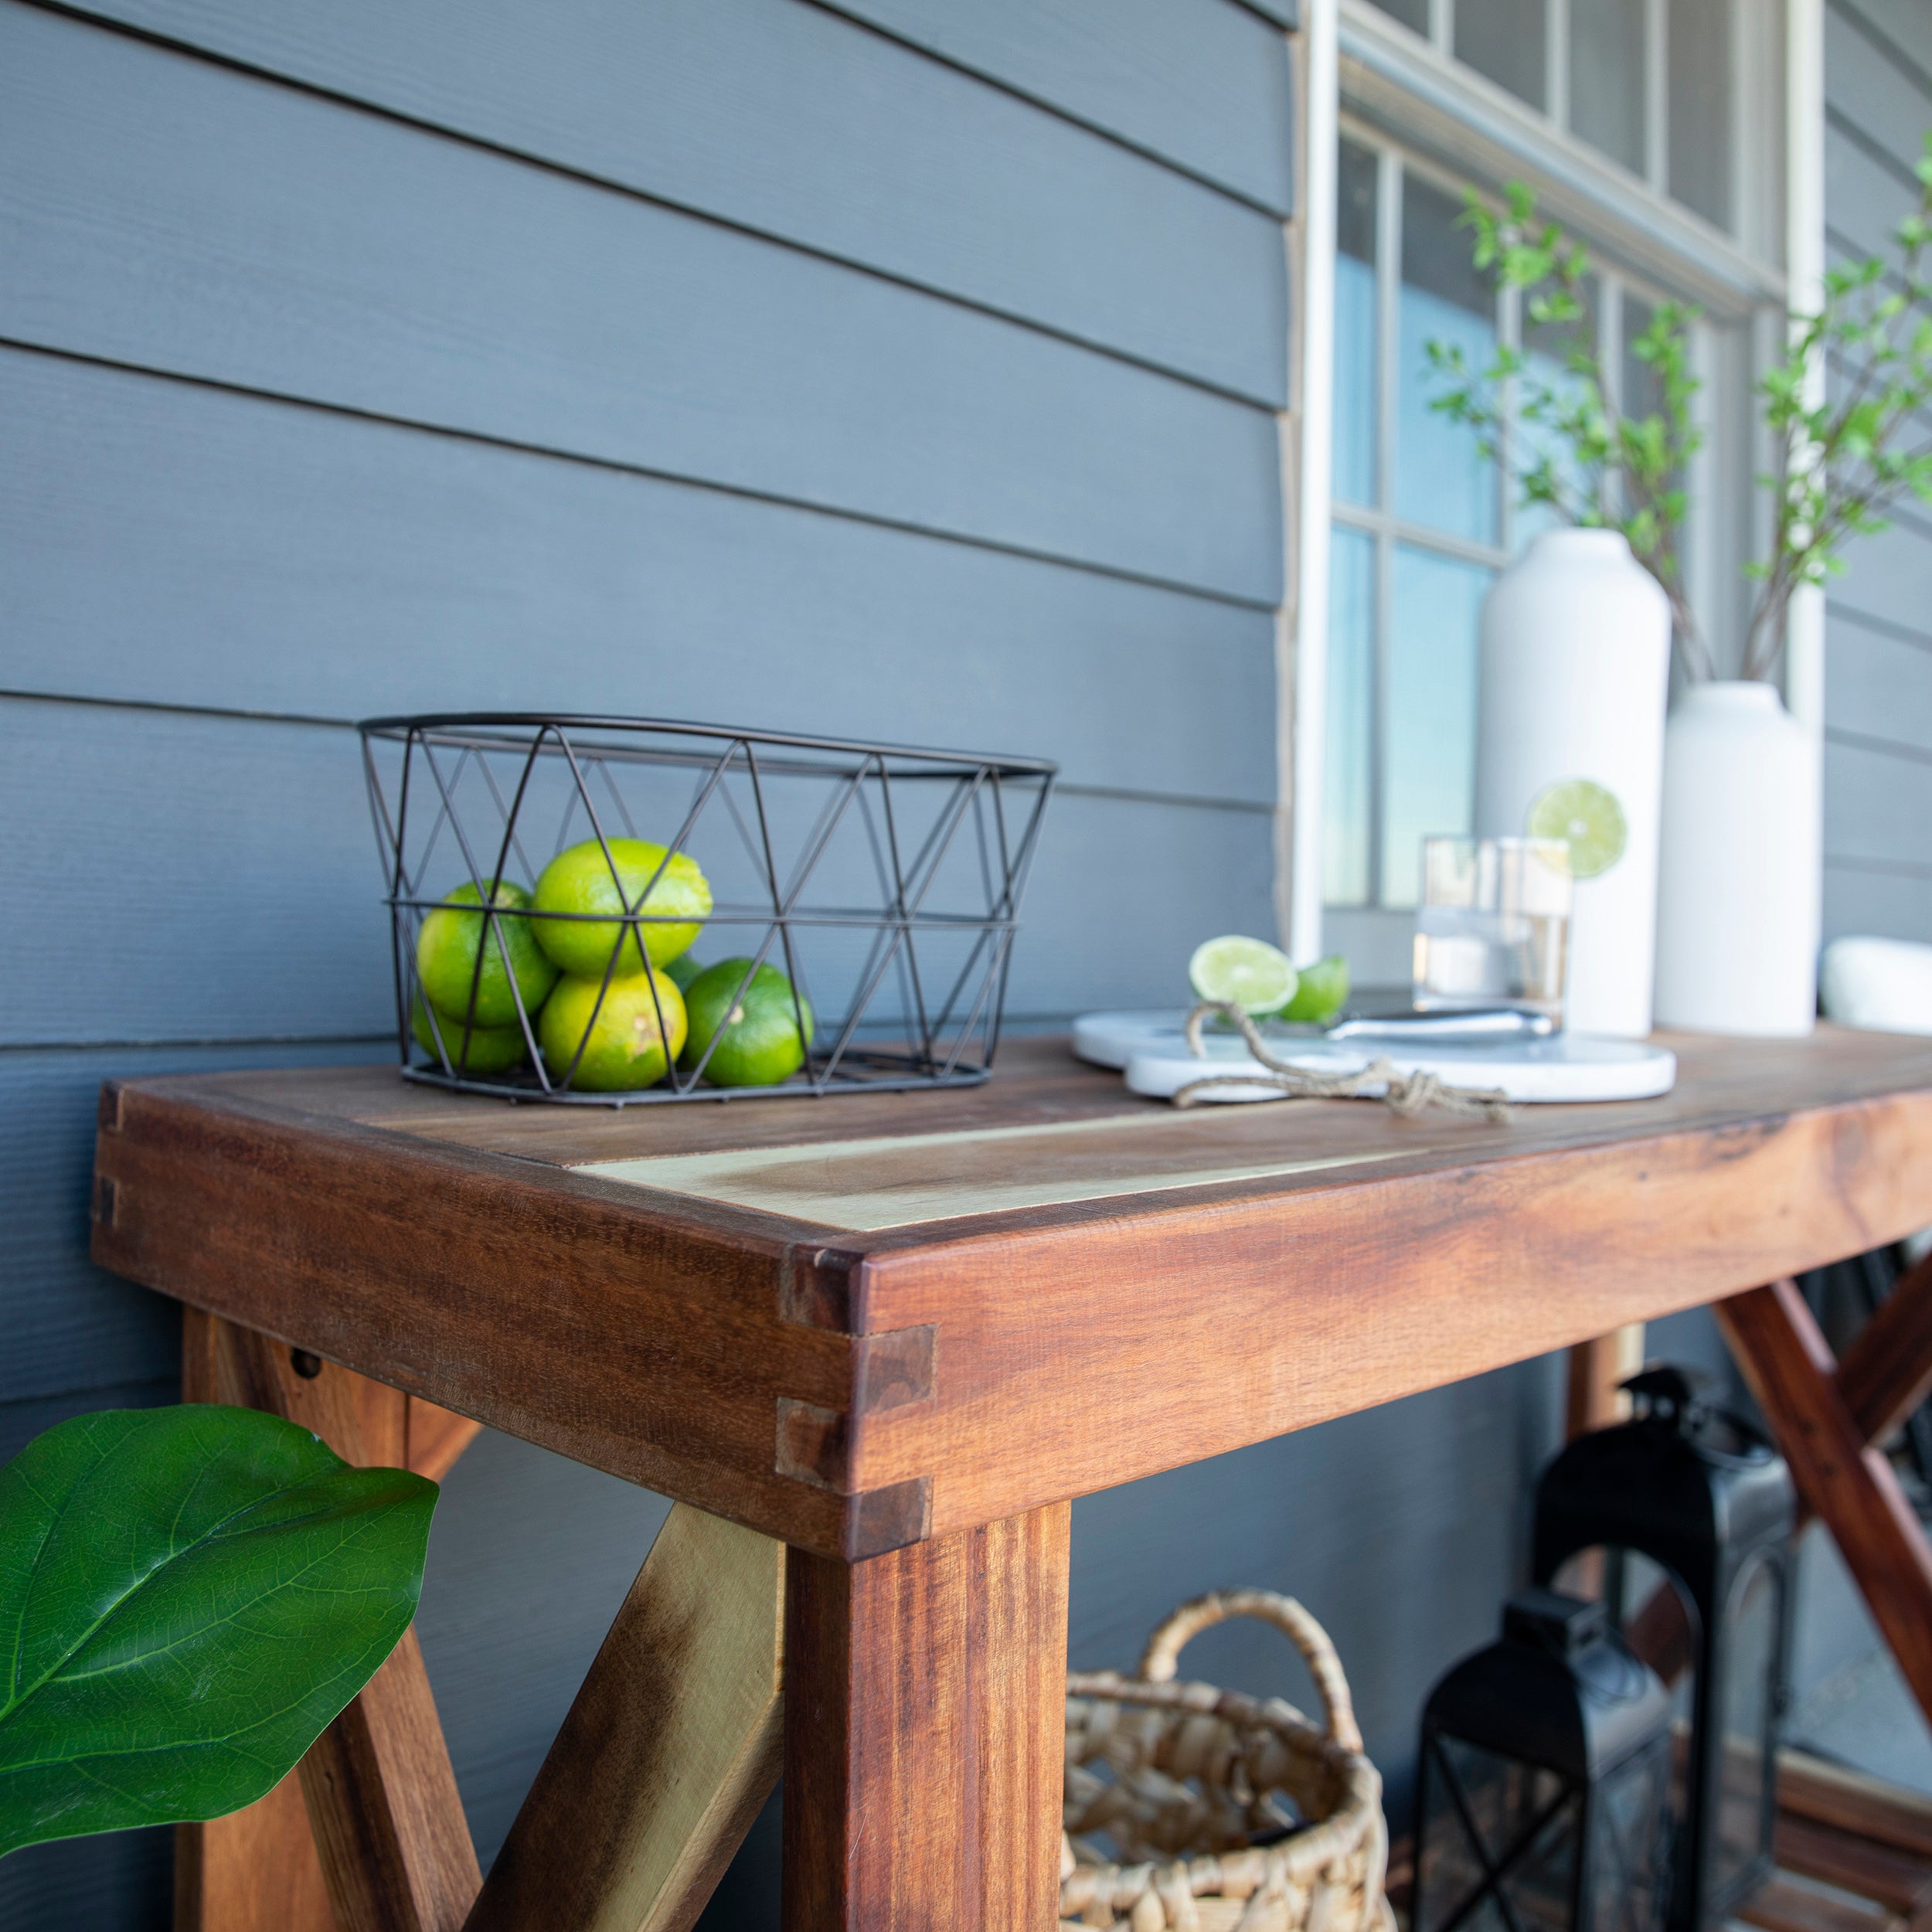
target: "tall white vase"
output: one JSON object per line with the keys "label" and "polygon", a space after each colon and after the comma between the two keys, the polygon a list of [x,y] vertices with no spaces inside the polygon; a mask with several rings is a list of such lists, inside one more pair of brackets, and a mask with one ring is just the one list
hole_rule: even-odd
{"label": "tall white vase", "polygon": [[1810,736],[1787,713],[1774,688],[1760,682],[1720,682],[1691,686],[1672,712],[1666,739],[1656,1005],[1659,1023],[1693,1030],[1756,1036],[1801,1036],[1814,1027],[1820,927],[1821,811],[1818,753]]}
{"label": "tall white vase", "polygon": [[1577,779],[1612,796],[1601,815],[1622,825],[1621,850],[1600,872],[1576,881],[1565,1024],[1580,1032],[1638,1038],[1650,1032],[1664,722],[1668,690],[1671,618],[1667,597],[1616,532],[1566,528],[1539,536],[1493,584],[1483,607],[1475,828],[1482,836],[1523,835],[1540,798]]}

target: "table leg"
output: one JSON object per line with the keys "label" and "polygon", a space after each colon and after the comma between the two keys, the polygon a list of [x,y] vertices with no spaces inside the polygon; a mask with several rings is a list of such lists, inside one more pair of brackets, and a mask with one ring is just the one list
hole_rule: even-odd
{"label": "table leg", "polygon": [[482,1889],[465,1932],[686,1932],[695,1922],[779,1776],[784,1546],[682,1503],[674,1507],[592,1665]]}
{"label": "table leg", "polygon": [[[301,1767],[257,1804],[218,1821],[176,1828],[175,1932],[456,1932],[478,1886],[477,1869],[413,1632],[323,1735]],[[265,1409],[311,1427],[347,1460],[366,1465],[410,1464],[411,1398],[334,1365],[294,1357],[284,1345],[192,1309],[183,1311],[183,1396]],[[474,1426],[440,1410],[425,1410],[422,1458],[441,1474],[475,1433]],[[317,1837],[328,1846],[327,1879]]]}
{"label": "table leg", "polygon": [[1886,1308],[1896,1310],[1887,1327],[1902,1349],[1910,1336],[1917,1357],[1860,1365],[1855,1347],[1841,1369],[1794,1282],[1784,1280],[1716,1304],[1719,1326],[1780,1443],[1804,1503],[1826,1522],[1921,1709],[1932,1719],[1932,1548],[1873,1432],[1888,1426],[1899,1407],[1922,1390],[1932,1365],[1932,1325],[1921,1302],[1932,1300],[1932,1273],[1921,1269],[1903,1283]]}
{"label": "table leg", "polygon": [[785,1672],[784,1932],[1045,1932],[1056,1923],[1064,1730],[1069,1505],[1063,1503],[850,1565],[794,1551],[787,1564]]}
{"label": "table leg", "polygon": [[1631,1402],[1619,1385],[1643,1366],[1645,1326],[1641,1322],[1621,1327],[1595,1339],[1573,1345],[1569,1351],[1565,1437],[1569,1440],[1629,1418]]}

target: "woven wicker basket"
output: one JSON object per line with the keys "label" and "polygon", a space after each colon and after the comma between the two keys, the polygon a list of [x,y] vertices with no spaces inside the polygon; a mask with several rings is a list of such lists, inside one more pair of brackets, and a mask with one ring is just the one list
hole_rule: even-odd
{"label": "woven wicker basket", "polygon": [[[1384,1890],[1387,1849],[1379,1775],[1362,1752],[1346,1681],[1328,1635],[1297,1602],[1268,1591],[1213,1593],[1182,1607],[1153,1634],[1134,1679],[1111,1672],[1070,1674],[1061,1896],[1062,1932],[1097,1926],[1146,1932],[1395,1932]],[[1236,1615],[1257,1616],[1284,1631],[1307,1662],[1327,1712],[1325,1729],[1284,1702],[1172,1680],[1180,1649],[1198,1631]],[[1103,1832],[1123,1862],[1109,1862],[1081,1836]]]}

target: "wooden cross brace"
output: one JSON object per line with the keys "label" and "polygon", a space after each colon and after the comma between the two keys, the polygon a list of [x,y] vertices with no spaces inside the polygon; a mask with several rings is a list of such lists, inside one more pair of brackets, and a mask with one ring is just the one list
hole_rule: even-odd
{"label": "wooden cross brace", "polygon": [[[798,1932],[922,1924],[961,1929],[1051,1925],[1057,1918],[1069,1507],[1063,1502],[852,1564],[808,1554],[683,1504],[675,1505],[594,1661],[488,1878],[481,1876],[413,1631],[275,1791],[240,1814],[177,1829],[175,1932],[687,1932],[785,1768],[786,1925]],[[348,1460],[446,1473],[478,1425],[250,1331],[191,1309],[185,1316],[184,1396],[267,1409],[311,1428]],[[975,1828],[981,1817],[1030,1818],[1025,1843]]]}
{"label": "wooden cross brace", "polygon": [[1932,1260],[1903,1277],[1840,1361],[1836,1360],[1794,1281],[1784,1279],[1716,1304],[1717,1318],[1731,1350],[1781,1444],[1804,1507],[1826,1522],[1920,1707],[1932,1721],[1932,1548],[1883,1447],[1886,1440],[1932,1389]]}

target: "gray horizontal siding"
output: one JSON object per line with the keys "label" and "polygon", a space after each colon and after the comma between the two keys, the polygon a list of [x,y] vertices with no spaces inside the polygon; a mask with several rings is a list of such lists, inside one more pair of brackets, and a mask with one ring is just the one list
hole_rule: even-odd
{"label": "gray horizontal siding", "polygon": [[1884,47],[1891,63],[1932,92],[1932,12],[1919,0],[1832,0],[1833,10],[1859,26]]}
{"label": "gray horizontal siding", "polygon": [[[1279,595],[1280,503],[1271,414],[982,314],[657,206],[32,9],[6,4],[0,23],[0,336],[1077,560],[1269,604]],[[1158,488],[1121,489],[1121,477],[1158,474]]]}
{"label": "gray horizontal siding", "polygon": [[1927,124],[1927,94],[1920,77],[1901,65],[1881,34],[1874,33],[1867,21],[1852,9],[1835,4],[1825,9],[1825,31],[1828,90],[1836,122],[1881,155],[1882,164],[1909,161],[1917,155]]}
{"label": "gray horizontal siding", "polygon": [[0,689],[342,719],[383,710],[544,707],[706,717],[1055,756],[1073,783],[1267,804],[1274,794],[1273,622],[1268,613],[859,522],[37,354],[0,351]]}
{"label": "gray horizontal siding", "polygon": [[[349,0],[320,9],[287,0],[94,0],[80,10],[220,53],[229,59],[900,278],[1240,393],[1278,402],[1284,381],[1282,244],[1276,211],[1285,192],[1286,53],[1282,35],[1221,0],[1142,0],[1133,36],[1117,9],[1091,9],[1052,80],[1095,107],[1090,124],[1134,137],[1139,154],[832,13],[788,0],[656,0],[642,7],[587,0],[391,5]],[[1048,9],[1024,9],[1051,32]]]}
{"label": "gray horizontal siding", "polygon": [[[55,1044],[281,1037],[370,1038],[393,1023],[382,879],[354,733],[335,726],[19,699],[0,701],[0,821],[60,825],[59,842],[19,838],[0,847],[0,895],[36,913],[0,926],[0,969],[14,1003],[9,1034],[15,1042]],[[1067,791],[1055,800],[1034,872],[1009,998],[1016,1015],[1063,1018],[1083,1008],[1183,995],[1186,956],[1204,933],[1261,928],[1268,915],[1272,819],[1264,810]]]}
{"label": "gray horizontal siding", "polygon": [[1874,626],[1888,627],[1903,634],[1932,635],[1932,584],[1927,577],[1927,557],[1932,553],[1932,521],[1915,506],[1895,511],[1889,529],[1876,536],[1857,539],[1845,552],[1847,573],[1832,583],[1828,595],[1832,609]]}
{"label": "gray horizontal siding", "polygon": [[1291,209],[1293,185],[1287,130],[1291,94],[1287,46],[1279,29],[1291,16],[1280,5],[1246,8],[1213,0],[980,0],[965,8],[937,0],[827,0],[833,9],[1121,138],[1284,216]]}
{"label": "gray horizontal siding", "polygon": [[[88,1257],[89,1200],[97,1097],[101,1081],[247,1065],[293,1065],[369,1060],[381,1055],[380,1044],[230,1044],[202,1048],[116,1046],[73,1051],[0,1046],[0,1308],[4,1308],[7,1345],[0,1350],[0,1413],[18,1406],[177,1376],[179,1323],[172,1304],[95,1267]],[[21,1430],[0,1421],[0,1432],[19,1447]],[[56,1418],[50,1417],[24,1429],[29,1435]],[[0,1442],[0,1459],[12,1451]]]}
{"label": "gray horizontal siding", "polygon": [[1932,745],[1932,638],[1834,607],[1828,615],[1831,677],[1826,692],[1828,730],[1867,741],[1888,741],[1907,746]]}
{"label": "gray horizontal siding", "polygon": [[1831,859],[1870,862],[1932,862],[1926,829],[1932,825],[1932,746],[1920,747],[1896,739],[1852,740],[1835,733],[1828,735],[1825,753],[1825,850]]}
{"label": "gray horizontal siding", "polygon": [[[1848,573],[1831,587],[1827,624],[1824,929],[1827,937],[1861,932],[1932,941],[1932,522],[1916,506],[1900,512],[1889,530],[1848,549]],[[1913,168],[1924,129],[1932,123],[1932,77],[1922,61],[1932,42],[1923,9],[1907,0],[1832,0],[1827,11],[1827,226],[1834,250],[1842,255],[1890,252],[1892,230],[1917,199]]]}
{"label": "gray horizontal siding", "polygon": [[[393,1019],[376,857],[349,719],[382,710],[528,706],[689,715],[1047,754],[1067,775],[1046,825],[1009,1002],[1015,1025],[1179,996],[1189,949],[1208,931],[1269,929],[1281,512],[1275,419],[1287,366],[1287,48],[1273,6],[1216,0],[1061,0],[982,9],[942,46],[913,17],[778,0],[437,0],[304,8],[289,0],[0,0],[0,870],[8,1020],[0,1026],[0,1454],[70,1413],[171,1396],[178,1349],[173,1311],[88,1263],[87,1196],[100,1080],[199,1066],[382,1058]],[[502,1438],[485,1437],[445,1486],[418,1624],[478,1849],[492,1855],[664,1508],[662,1501]],[[1389,1439],[1283,1445],[1206,1479],[1243,1502],[1202,1562],[1252,1575],[1273,1505],[1247,1491],[1321,1469],[1379,1495],[1432,1430],[1457,1434],[1458,1478],[1487,1499],[1512,1493],[1523,1454],[1513,1426],[1451,1402]],[[40,1847],[0,1865],[0,1923],[33,1932],[126,1932],[167,1923],[166,1835]],[[1117,1657],[1178,1592],[1165,1571],[1131,1580],[1124,1542],[1175,1526],[1084,1505],[1077,1641]],[[768,1814],[706,1927],[774,1923]]]}

